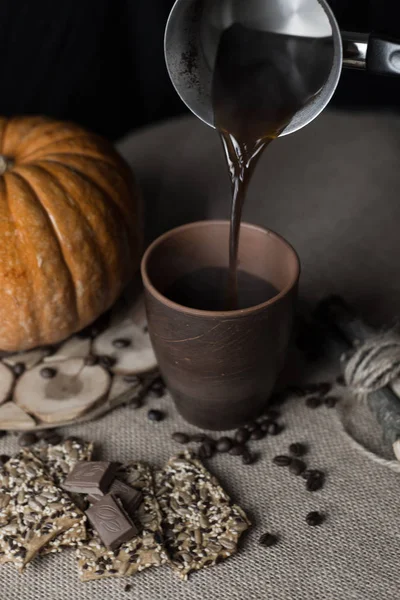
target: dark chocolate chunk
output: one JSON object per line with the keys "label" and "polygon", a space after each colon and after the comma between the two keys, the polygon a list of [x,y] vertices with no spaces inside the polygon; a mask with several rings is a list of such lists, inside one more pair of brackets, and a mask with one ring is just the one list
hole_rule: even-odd
{"label": "dark chocolate chunk", "polygon": [[116,359],[113,357],[107,355],[103,355],[103,356],[98,357],[98,361],[99,365],[106,369],[108,369],[112,367],[116,364]]}
{"label": "dark chocolate chunk", "polygon": [[154,422],[158,422],[163,420],[165,416],[163,412],[159,410],[154,409],[150,409],[152,410],[149,410],[147,415],[149,420]]}
{"label": "dark chocolate chunk", "polygon": [[185,444],[189,443],[190,439],[190,438],[186,433],[180,432],[176,432],[172,434],[172,436],[173,440],[180,444]]}
{"label": "dark chocolate chunk", "polygon": [[278,455],[273,458],[273,463],[278,466],[281,467],[288,467],[291,463],[292,462],[292,458],[288,456],[284,455]]}
{"label": "dark chocolate chunk", "polygon": [[243,444],[247,442],[248,441],[250,437],[250,433],[248,429],[244,428],[241,428],[236,431],[234,438],[235,440],[238,444]]}
{"label": "dark chocolate chunk", "polygon": [[262,429],[258,427],[259,428],[253,429],[255,430],[251,433],[250,438],[252,440],[259,440],[265,437],[265,433]]}
{"label": "dark chocolate chunk", "polygon": [[131,340],[127,338],[118,338],[114,340],[113,339],[112,344],[113,346],[118,349],[121,349],[129,347],[131,344]]}
{"label": "dark chocolate chunk", "polygon": [[243,444],[239,444],[235,445],[230,449],[229,454],[233,456],[240,456],[244,454],[246,450],[246,446]]}
{"label": "dark chocolate chunk", "polygon": [[121,544],[130,540],[137,535],[138,532],[135,526],[111,494],[107,494],[95,504],[85,511],[91,523],[96,530],[104,544],[111,550],[118,548]]}
{"label": "dark chocolate chunk", "polygon": [[305,470],[306,469],[306,465],[301,459],[297,458],[293,458],[290,463],[289,468],[290,472],[297,476],[301,475]]}
{"label": "dark chocolate chunk", "polygon": [[221,453],[225,453],[230,451],[233,445],[231,438],[225,436],[220,438],[217,442],[216,446],[216,450]]}
{"label": "dark chocolate chunk", "polygon": [[338,402],[339,400],[339,398],[335,396],[328,396],[324,398],[324,403],[327,408],[334,408]]}
{"label": "dark chocolate chunk", "polygon": [[84,360],[84,364],[87,366],[95,366],[98,362],[98,357],[93,355],[87,355]]}
{"label": "dark chocolate chunk", "polygon": [[45,367],[40,370],[40,374],[43,378],[48,379],[54,378],[55,377],[57,373],[57,369],[50,367]]}
{"label": "dark chocolate chunk", "polygon": [[25,364],[21,362],[19,362],[14,365],[12,369],[14,373],[15,376],[17,377],[21,376],[24,372],[26,368]]}
{"label": "dark chocolate chunk", "polygon": [[317,511],[313,511],[309,513],[308,513],[306,517],[306,521],[308,525],[313,526],[317,526],[321,524],[325,521],[325,516],[321,513]]}
{"label": "dark chocolate chunk", "polygon": [[322,404],[322,399],[317,396],[312,396],[306,399],[306,406],[312,409],[316,409],[317,408]]}
{"label": "dark chocolate chunk", "polygon": [[273,534],[269,533],[264,533],[259,539],[259,544],[266,547],[270,547],[276,544],[278,540],[277,536]]}
{"label": "dark chocolate chunk", "polygon": [[27,447],[32,445],[36,443],[38,440],[38,438],[36,434],[32,432],[26,432],[19,436],[18,441],[19,446],[23,447]]}
{"label": "dark chocolate chunk", "polygon": [[89,494],[99,492],[106,493],[113,480],[118,467],[117,463],[105,462],[82,461],[77,463],[71,472],[70,472],[62,485],[63,488],[70,492],[85,493]]}
{"label": "dark chocolate chunk", "polygon": [[[118,497],[127,513],[130,515],[139,507],[143,499],[142,493],[116,478],[115,478],[108,489],[108,493]],[[94,492],[87,497],[90,503],[95,503],[97,502],[105,495],[100,492]]]}

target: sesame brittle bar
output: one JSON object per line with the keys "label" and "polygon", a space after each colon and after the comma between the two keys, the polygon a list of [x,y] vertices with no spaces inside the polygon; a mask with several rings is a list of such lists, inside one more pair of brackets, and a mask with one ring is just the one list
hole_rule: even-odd
{"label": "sesame brittle bar", "polygon": [[167,551],[172,567],[179,577],[186,581],[189,572],[211,566],[235,553],[240,536],[250,526],[250,522],[241,508],[232,502],[215,477],[208,472],[199,460],[189,451],[169,460],[165,467],[155,474],[156,493],[162,515],[163,532]]}
{"label": "sesame brittle bar", "polygon": [[141,491],[143,500],[133,518],[139,530],[138,536],[123,544],[117,549],[113,551],[106,548],[95,531],[89,529],[88,541],[79,543],[76,551],[79,572],[81,581],[85,581],[107,577],[116,577],[129,576],[153,566],[159,566],[166,563],[168,559],[163,546],[161,531],[161,516],[154,492],[152,472],[146,464],[132,462],[122,467],[118,472],[117,477],[134,488]]}
{"label": "sesame brittle bar", "polygon": [[13,562],[21,571],[29,563],[48,542],[65,531],[80,527],[85,517],[66,493],[57,486],[47,473],[43,463],[29,450],[24,449],[6,463],[0,471],[0,556],[1,562]]}

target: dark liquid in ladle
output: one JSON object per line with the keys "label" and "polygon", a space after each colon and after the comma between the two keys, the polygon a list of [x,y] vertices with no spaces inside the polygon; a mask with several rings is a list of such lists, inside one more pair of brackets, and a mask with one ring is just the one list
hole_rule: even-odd
{"label": "dark liquid in ladle", "polygon": [[277,138],[296,113],[318,93],[327,79],[333,59],[333,47],[332,38],[309,39],[305,37],[291,36],[249,29],[239,24],[235,24],[221,34],[213,77],[212,91],[215,125],[221,134],[232,184],[232,200],[230,246],[230,264],[226,308],[232,310],[238,308],[237,276],[239,236],[243,205],[250,180],[260,155],[270,142]]}

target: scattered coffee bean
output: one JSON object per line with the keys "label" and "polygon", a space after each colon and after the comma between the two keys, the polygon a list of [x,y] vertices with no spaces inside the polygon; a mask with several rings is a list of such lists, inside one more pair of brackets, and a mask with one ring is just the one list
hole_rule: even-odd
{"label": "scattered coffee bean", "polygon": [[265,433],[260,427],[255,429],[254,430],[250,435],[250,439],[253,440],[259,440],[265,437]]}
{"label": "scattered coffee bean", "polygon": [[133,409],[138,409],[142,407],[143,406],[143,402],[141,398],[135,398],[129,402],[129,406]]}
{"label": "scattered coffee bean", "polygon": [[126,584],[124,588],[125,593],[126,592],[129,592],[131,590],[132,586],[131,584]]}
{"label": "scattered coffee bean", "polygon": [[271,408],[267,409],[265,416],[261,419],[264,420],[269,420],[276,421],[280,416],[280,412],[276,409]]}
{"label": "scattered coffee bean", "polygon": [[290,472],[297,476],[301,475],[305,470],[306,469],[306,465],[301,459],[295,458],[290,462],[289,468]]}
{"label": "scattered coffee bean", "polygon": [[332,384],[329,382],[323,382],[319,384],[318,385],[318,392],[323,396],[327,395],[331,390],[332,388]]}
{"label": "scattered coffee bean", "polygon": [[244,454],[246,450],[246,449],[245,445],[239,444],[234,446],[230,449],[229,454],[233,456],[240,456]]}
{"label": "scattered coffee bean", "polygon": [[180,432],[176,432],[172,434],[172,436],[173,440],[180,444],[185,444],[189,443],[190,439],[190,438],[186,433]]}
{"label": "scattered coffee bean", "polygon": [[308,469],[302,473],[302,477],[307,480],[307,479],[312,478],[324,479],[325,478],[325,474],[321,471],[317,469]]}
{"label": "scattered coffee bean", "polygon": [[22,447],[26,447],[30,446],[34,444],[38,441],[37,435],[35,433],[31,432],[26,432],[19,436],[18,440],[18,444]]}
{"label": "scattered coffee bean", "polygon": [[131,340],[126,338],[118,338],[114,340],[113,339],[112,344],[113,346],[118,349],[123,349],[129,347],[131,344]]}
{"label": "scattered coffee bean", "polygon": [[259,544],[266,547],[271,547],[277,543],[279,538],[275,535],[270,533],[264,533],[259,539]]}
{"label": "scattered coffee bean", "polygon": [[259,426],[258,423],[254,422],[253,422],[251,423],[250,423],[245,426],[247,430],[251,433],[256,430]]}
{"label": "scattered coffee bean", "polygon": [[208,440],[206,440],[200,447],[198,453],[198,454],[201,459],[205,458],[207,459],[211,458],[214,454],[214,447],[212,443]]}
{"label": "scattered coffee bean", "polygon": [[319,407],[322,403],[322,399],[316,396],[312,396],[306,399],[306,406],[312,409],[315,409]]}
{"label": "scattered coffee bean", "polygon": [[230,451],[233,445],[233,444],[232,440],[228,437],[221,437],[217,442],[216,446],[216,450],[221,453],[225,453]]}
{"label": "scattered coffee bean", "polygon": [[289,447],[289,451],[292,455],[297,457],[301,457],[305,455],[307,451],[307,449],[305,445],[301,443],[291,443]]}
{"label": "scattered coffee bean", "polygon": [[5,454],[1,454],[3,455],[0,455],[0,465],[2,465],[6,463],[10,458],[11,457]]}
{"label": "scattered coffee bean", "polygon": [[50,367],[45,367],[40,370],[40,374],[43,378],[48,379],[54,378],[55,377],[57,373],[57,369]]}
{"label": "scattered coffee bean", "polygon": [[148,411],[148,415],[147,415],[149,420],[154,422],[158,422],[163,420],[165,416],[163,412],[159,410],[153,409],[152,409]]}
{"label": "scattered coffee bean", "polygon": [[306,517],[306,521],[309,526],[317,526],[321,524],[325,521],[325,517],[323,514],[316,511],[311,511],[313,512],[308,513]]}
{"label": "scattered coffee bean", "polygon": [[199,433],[191,436],[191,441],[195,442],[196,443],[201,443],[205,441],[209,437],[205,434],[203,433]]}
{"label": "scattered coffee bean", "polygon": [[265,420],[260,424],[260,428],[263,432],[268,433],[269,428],[271,424],[271,421],[267,420]]}
{"label": "scattered coffee bean", "polygon": [[325,479],[324,475],[322,472],[315,470],[309,470],[306,479],[306,490],[312,492],[320,490],[323,487]]}
{"label": "scattered coffee bean", "polygon": [[247,429],[243,428],[241,428],[236,431],[235,436],[235,440],[238,444],[242,444],[246,443],[249,439],[250,435],[250,433]]}
{"label": "scattered coffee bean", "polygon": [[293,459],[290,457],[286,455],[278,455],[273,458],[273,463],[276,465],[280,467],[288,467],[291,463]]}
{"label": "scattered coffee bean", "polygon": [[164,396],[166,388],[165,381],[161,378],[159,378],[155,380],[151,386],[150,390],[153,395],[157,397],[161,397]]}
{"label": "scattered coffee bean", "polygon": [[343,375],[341,375],[336,378],[336,383],[340,386],[345,386],[346,384],[345,379]]}
{"label": "scattered coffee bean", "polygon": [[328,396],[324,399],[324,403],[327,408],[333,408],[335,407],[339,400],[339,398],[335,396]]}
{"label": "scattered coffee bean", "polygon": [[15,376],[17,377],[21,376],[24,372],[26,368],[24,363],[20,362],[14,365],[12,369],[14,373]]}
{"label": "scattered coffee bean", "polygon": [[98,357],[98,361],[99,365],[106,369],[108,369],[112,367],[116,364],[116,359],[113,357],[107,355],[103,355],[103,356]]}
{"label": "scattered coffee bean", "polygon": [[256,456],[252,453],[246,448],[242,455],[242,461],[244,465],[248,465],[253,464],[256,460]]}
{"label": "scattered coffee bean", "polygon": [[87,355],[84,360],[84,364],[87,366],[95,366],[98,362],[98,357],[93,355]]}
{"label": "scattered coffee bean", "polygon": [[271,422],[268,427],[267,429],[267,433],[274,436],[278,435],[283,431],[284,427],[282,424],[279,424],[275,422]]}

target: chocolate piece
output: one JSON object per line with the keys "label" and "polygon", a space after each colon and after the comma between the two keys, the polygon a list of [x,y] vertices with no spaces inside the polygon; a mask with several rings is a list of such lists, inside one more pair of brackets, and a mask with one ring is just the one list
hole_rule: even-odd
{"label": "chocolate piece", "polygon": [[111,550],[119,548],[123,543],[128,541],[135,537],[138,533],[137,529],[111,494],[107,494],[93,506],[86,511],[87,516],[99,535],[103,543]]}
{"label": "chocolate piece", "polygon": [[64,482],[62,487],[70,492],[85,493],[89,494],[99,492],[103,494],[107,491],[114,477],[118,467],[117,463],[105,462],[89,462],[86,461],[77,463]]}
{"label": "chocolate piece", "polygon": [[[125,510],[131,515],[139,506],[141,504],[143,497],[140,491],[137,490],[126,484],[118,479],[115,478],[108,490],[108,493],[118,497],[121,501]],[[96,492],[89,495],[87,499],[92,503],[96,503],[105,496],[100,492],[96,493]]]}

